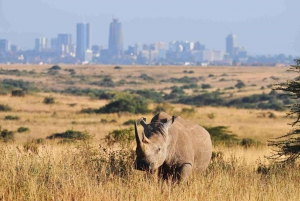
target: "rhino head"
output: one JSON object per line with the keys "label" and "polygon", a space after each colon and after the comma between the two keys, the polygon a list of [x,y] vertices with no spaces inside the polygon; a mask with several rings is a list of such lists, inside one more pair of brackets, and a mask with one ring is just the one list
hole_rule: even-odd
{"label": "rhino head", "polygon": [[147,124],[145,118],[140,119],[140,123],[144,129],[141,136],[138,132],[137,128],[137,124],[135,121],[135,136],[137,145],[136,152],[135,169],[139,170],[148,171],[152,171],[156,169],[162,165],[166,159],[168,154],[168,149],[170,142],[169,130],[174,122],[175,118],[173,117],[172,119],[164,123],[158,122]]}

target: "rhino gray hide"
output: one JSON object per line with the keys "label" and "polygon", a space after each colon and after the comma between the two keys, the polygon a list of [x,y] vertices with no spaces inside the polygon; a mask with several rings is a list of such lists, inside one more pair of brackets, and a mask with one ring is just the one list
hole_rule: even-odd
{"label": "rhino gray hide", "polygon": [[136,121],[135,124],[135,133],[137,146],[136,149],[135,169],[152,172],[158,168],[158,175],[164,179],[171,179],[174,181],[186,181],[194,169],[195,170],[202,171],[206,169],[210,161],[212,153],[212,145],[209,133],[202,127],[196,124],[194,124],[180,117],[173,117],[163,112],[161,112],[153,117],[150,124],[146,124],[146,119],[142,118],[140,122],[144,129],[142,136],[138,133]]}

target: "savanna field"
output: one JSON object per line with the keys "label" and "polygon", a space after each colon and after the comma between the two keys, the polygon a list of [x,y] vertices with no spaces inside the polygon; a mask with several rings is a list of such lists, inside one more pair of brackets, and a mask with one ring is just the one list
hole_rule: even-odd
{"label": "savanna field", "polygon": [[[0,200],[300,200],[300,172],[297,164],[284,166],[276,165],[265,158],[273,153],[268,145],[268,140],[284,135],[291,129],[290,123],[295,121],[295,117],[286,115],[288,111],[283,105],[295,103],[286,96],[281,96],[279,91],[272,91],[272,85],[297,77],[296,73],[287,71],[290,67],[190,67],[168,66],[93,66],[61,65],[57,66],[37,65],[1,65],[0,70],[0,123],[1,127],[0,148]],[[133,121],[146,116],[148,123],[158,111],[164,111],[171,115],[178,115],[204,127],[211,133],[214,154],[209,168],[201,174],[193,174],[188,184],[170,186],[168,190],[161,190],[161,181],[155,177],[133,169],[135,143],[133,127]]]}

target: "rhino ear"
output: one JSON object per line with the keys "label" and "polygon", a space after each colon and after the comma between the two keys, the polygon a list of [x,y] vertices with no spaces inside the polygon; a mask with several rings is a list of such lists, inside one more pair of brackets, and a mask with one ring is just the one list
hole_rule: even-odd
{"label": "rhino ear", "polygon": [[146,121],[146,117],[145,119],[144,117],[140,119],[140,123],[145,129],[146,124],[147,126]]}
{"label": "rhino ear", "polygon": [[172,115],[172,119],[171,119],[162,125],[164,125],[164,126],[167,130],[170,129],[170,128],[173,124],[177,117],[173,116]]}

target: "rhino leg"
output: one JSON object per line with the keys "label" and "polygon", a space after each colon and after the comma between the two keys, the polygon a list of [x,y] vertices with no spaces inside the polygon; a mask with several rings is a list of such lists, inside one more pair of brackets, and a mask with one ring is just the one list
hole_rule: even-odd
{"label": "rhino leg", "polygon": [[187,182],[188,179],[192,172],[192,164],[188,163],[185,163],[185,165],[184,163],[178,171],[178,180],[180,183]]}

